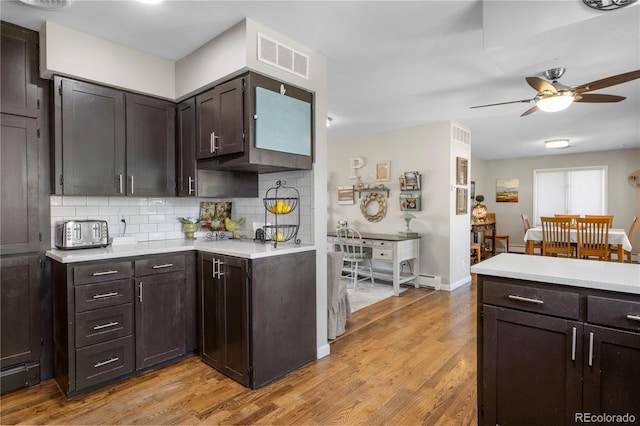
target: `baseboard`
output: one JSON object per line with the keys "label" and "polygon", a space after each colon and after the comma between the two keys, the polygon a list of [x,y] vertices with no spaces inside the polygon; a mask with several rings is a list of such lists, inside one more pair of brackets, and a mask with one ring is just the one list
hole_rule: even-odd
{"label": "baseboard", "polygon": [[321,346],[317,348],[317,359],[320,359],[329,355],[330,355],[330,346],[327,342],[327,344]]}
{"label": "baseboard", "polygon": [[440,287],[441,290],[448,291],[452,291],[456,289],[466,285],[471,284],[471,275],[469,275],[453,283],[447,284],[442,284]]}

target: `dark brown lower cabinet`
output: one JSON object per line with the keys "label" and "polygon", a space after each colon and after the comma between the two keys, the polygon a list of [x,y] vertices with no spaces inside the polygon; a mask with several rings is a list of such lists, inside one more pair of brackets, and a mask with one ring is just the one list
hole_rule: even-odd
{"label": "dark brown lower cabinet", "polygon": [[640,295],[478,275],[478,423],[482,425],[568,425],[586,423],[604,424],[623,423],[624,416],[640,421],[640,309]]}
{"label": "dark brown lower cabinet", "polygon": [[202,294],[201,357],[203,361],[227,376],[252,389],[257,389],[316,359],[316,340],[315,250],[255,259],[246,259],[209,253],[199,253],[199,280]]}

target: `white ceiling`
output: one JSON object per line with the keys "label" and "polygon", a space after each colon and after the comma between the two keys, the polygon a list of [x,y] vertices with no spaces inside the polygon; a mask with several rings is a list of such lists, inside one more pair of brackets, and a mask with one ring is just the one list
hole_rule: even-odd
{"label": "white ceiling", "polygon": [[[0,2],[0,18],[38,31],[45,20],[173,60],[178,60],[247,16],[327,57],[328,64],[328,112],[334,119],[328,135],[331,140],[363,135],[446,120],[453,120],[469,128],[472,135],[472,155],[482,159],[498,159],[640,147],[640,79],[593,92],[625,96],[627,100],[617,103],[593,104],[578,103],[559,113],[539,112],[523,118],[520,114],[535,104],[521,103],[469,110],[469,106],[533,98],[536,92],[523,80],[527,76],[541,76],[544,70],[556,67],[568,68],[560,83],[574,86],[640,68],[640,2],[615,11],[600,12],[589,8],[581,0],[455,1],[209,1],[173,0],[153,6],[131,1],[76,0],[65,10],[46,11],[21,4],[15,0]],[[571,138],[571,148],[553,151],[543,148],[544,139]]]}

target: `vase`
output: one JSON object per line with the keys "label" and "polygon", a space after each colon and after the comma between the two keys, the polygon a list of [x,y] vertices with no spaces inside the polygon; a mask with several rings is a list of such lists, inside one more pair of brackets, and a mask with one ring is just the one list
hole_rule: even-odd
{"label": "vase", "polygon": [[185,231],[186,239],[194,239],[194,234],[197,230],[199,225],[195,224],[185,224],[184,223],[183,228],[184,233]]}

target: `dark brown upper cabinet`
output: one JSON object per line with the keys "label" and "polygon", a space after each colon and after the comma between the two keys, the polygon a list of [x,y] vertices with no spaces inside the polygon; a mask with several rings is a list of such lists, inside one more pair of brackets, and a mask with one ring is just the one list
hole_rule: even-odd
{"label": "dark brown upper cabinet", "polygon": [[116,89],[60,77],[54,77],[54,136],[55,140],[53,186],[55,194],[68,195],[114,196],[120,195],[141,196],[175,196],[175,108],[174,103],[158,99],[124,92]]}
{"label": "dark brown upper cabinet", "polygon": [[177,108],[176,131],[176,174],[177,196],[196,196],[196,155],[195,151],[196,143],[196,115],[195,98],[190,98],[178,104]]}
{"label": "dark brown upper cabinet", "polygon": [[239,78],[227,82],[196,96],[197,114],[197,159],[213,158],[231,154],[242,153],[244,150],[243,79]]}
{"label": "dark brown upper cabinet", "polygon": [[9,114],[37,118],[38,52],[38,33],[7,23],[2,21],[2,32],[0,45],[1,61],[3,65],[0,81],[0,91],[2,95],[0,99],[0,112]]}

